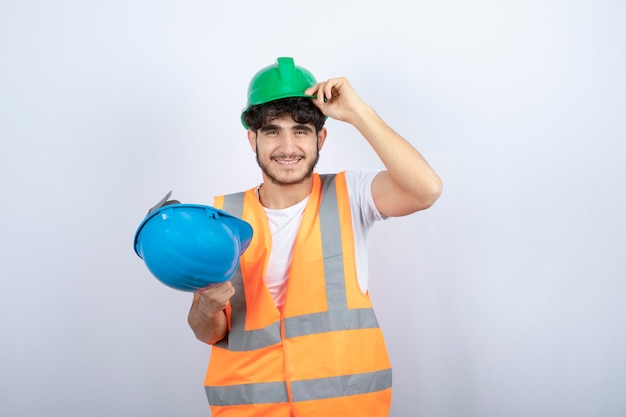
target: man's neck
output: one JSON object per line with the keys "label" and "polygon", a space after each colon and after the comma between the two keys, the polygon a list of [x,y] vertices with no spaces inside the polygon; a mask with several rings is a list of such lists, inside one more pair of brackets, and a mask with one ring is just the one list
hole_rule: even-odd
{"label": "man's neck", "polygon": [[280,185],[272,183],[268,178],[264,178],[265,182],[259,187],[259,196],[261,204],[266,208],[278,210],[290,207],[302,201],[311,193],[313,181],[312,180],[312,176],[301,183],[289,185]]}

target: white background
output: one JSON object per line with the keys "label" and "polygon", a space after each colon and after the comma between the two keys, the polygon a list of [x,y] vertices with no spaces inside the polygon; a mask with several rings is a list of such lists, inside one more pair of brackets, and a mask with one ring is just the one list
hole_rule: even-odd
{"label": "white background", "polygon": [[[445,182],[444,194],[430,210],[377,225],[371,237],[371,293],[387,338],[394,369],[393,417],[626,416],[626,243],[625,201],[626,157],[626,3],[617,0],[441,1],[183,1],[149,0],[101,1],[34,1],[0,0],[0,218],[0,415],[5,416],[208,416],[203,379],[210,348],[195,340],[185,321],[192,295],[167,288],[153,278],[133,251],[133,235],[147,209],[170,190],[181,201],[212,205],[212,195],[248,189],[261,179],[239,120],[250,77],[279,56],[291,56],[321,79],[347,75],[358,92],[388,123],[420,149]],[[331,120],[318,171],[328,172],[355,167],[382,167],[373,152],[352,128]]]}

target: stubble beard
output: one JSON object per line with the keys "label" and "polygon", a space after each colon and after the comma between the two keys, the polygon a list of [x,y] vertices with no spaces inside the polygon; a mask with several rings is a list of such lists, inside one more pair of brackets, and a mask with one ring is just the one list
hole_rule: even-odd
{"label": "stubble beard", "polygon": [[[307,162],[308,166],[305,172],[301,177],[297,177],[287,181],[280,180],[276,175],[272,173],[268,165],[260,160],[258,153],[256,155],[256,160],[259,166],[266,177],[274,184],[280,186],[287,186],[301,184],[312,176],[314,169],[317,164],[319,160],[319,150],[316,150],[315,157],[309,160],[306,157],[301,160]],[[284,155],[280,155],[281,157],[285,157]],[[271,157],[270,162],[271,164]]]}

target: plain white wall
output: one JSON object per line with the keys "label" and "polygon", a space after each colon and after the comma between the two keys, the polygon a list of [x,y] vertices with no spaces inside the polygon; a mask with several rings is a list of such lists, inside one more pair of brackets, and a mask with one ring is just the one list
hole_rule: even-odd
{"label": "plain white wall", "polygon": [[[345,75],[387,122],[422,151],[446,183],[443,196],[431,210],[375,226],[371,241],[371,292],[386,335],[394,367],[393,417],[626,416],[625,220],[626,138],[626,3],[617,1],[376,1],[258,2],[164,1],[0,1],[0,160],[3,226],[0,235],[0,414],[4,416],[209,416],[202,382],[210,348],[195,340],[185,321],[192,295],[168,289],[153,278],[131,248],[133,235],[147,209],[169,190],[181,201],[211,204],[213,195],[245,189],[261,180],[239,120],[249,77],[279,56],[291,56],[321,79]],[[330,134],[318,168],[325,172],[360,166],[381,167],[375,155],[353,129],[330,120]]]}

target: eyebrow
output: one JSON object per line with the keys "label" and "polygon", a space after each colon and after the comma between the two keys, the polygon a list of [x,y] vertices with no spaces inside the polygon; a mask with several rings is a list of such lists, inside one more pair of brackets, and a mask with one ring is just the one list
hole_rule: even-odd
{"label": "eyebrow", "polygon": [[298,124],[293,126],[292,125],[292,130],[302,130],[310,132],[313,132],[313,129],[308,125],[302,124]]}
{"label": "eyebrow", "polygon": [[261,127],[260,130],[264,132],[272,130],[281,130],[280,126],[273,124],[268,124]]}
{"label": "eyebrow", "polygon": [[[264,126],[259,129],[263,132],[265,132],[275,130],[279,131],[283,129],[278,125],[274,124],[268,124]],[[313,132],[313,129],[309,126],[305,124],[296,124],[291,127],[291,130],[304,130],[309,132]]]}

